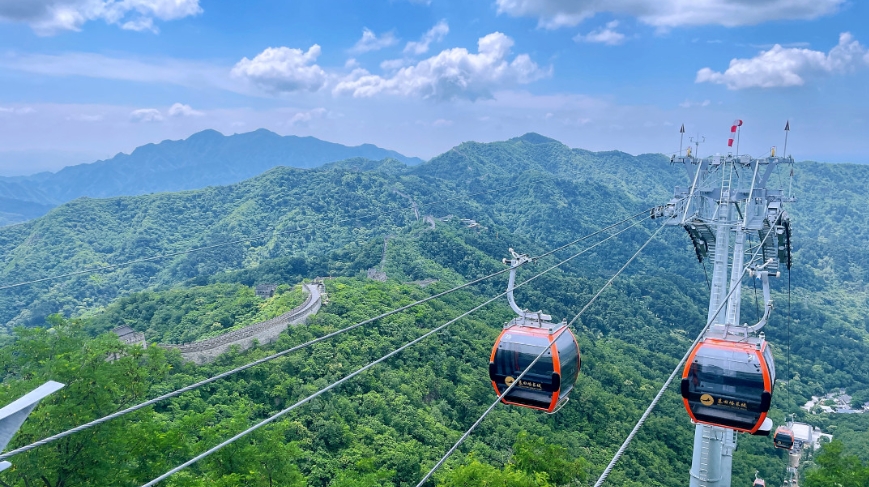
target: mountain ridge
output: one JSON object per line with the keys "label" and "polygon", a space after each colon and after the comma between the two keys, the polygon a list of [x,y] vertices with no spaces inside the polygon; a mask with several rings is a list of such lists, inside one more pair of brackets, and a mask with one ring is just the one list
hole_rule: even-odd
{"label": "mountain ridge", "polygon": [[264,129],[226,136],[215,130],[209,129],[193,134],[184,140],[166,140],[137,147],[130,154],[120,153],[109,159],[66,167],[54,173],[41,173],[29,176],[0,177],[0,197],[11,202],[3,208],[27,206],[28,211],[7,211],[0,215],[0,225],[20,222],[32,218],[40,208],[46,209],[84,196],[99,198],[188,190],[235,183],[255,176],[277,166],[287,166],[305,169],[318,167],[328,163],[359,157],[375,160],[394,159],[410,166],[421,164],[422,160],[369,144],[350,146],[324,141],[313,137],[282,136]]}
{"label": "mountain ridge", "polygon": [[[70,317],[105,316],[103,329],[125,322],[139,331],[168,332],[166,325],[185,326],[178,304],[159,305],[164,296],[177,292],[205,292],[219,284],[294,283],[324,275],[332,303],[306,327],[292,328],[276,346],[219,358],[220,369],[277,350],[381,312],[400,303],[501,270],[508,247],[534,256],[669,199],[675,184],[685,184],[686,173],[662,155],[633,156],[617,151],[590,153],[533,135],[499,142],[463,144],[416,167],[393,160],[348,159],[313,169],[278,167],[239,183],[190,191],[102,199],[78,198],[29,223],[0,229],[0,286],[124,262],[131,264],[0,291],[0,344],[33,336],[64,337],[64,324],[47,315],[58,312]],[[598,472],[618,445],[705,321],[708,296],[703,268],[682,228],[663,230],[575,325],[583,353],[583,370],[573,399],[558,416],[535,415],[501,407],[489,422],[506,426],[483,428],[467,447],[484,463],[499,466],[517,431],[531,431],[573,448],[572,457],[586,456]],[[813,417],[798,408],[812,395],[841,386],[860,401],[869,400],[869,327],[864,312],[869,293],[862,276],[869,275],[869,259],[861,249],[869,237],[869,197],[863,189],[869,168],[797,162],[793,186],[799,202],[787,205],[794,224],[794,286],[784,274],[773,283],[776,309],[765,331],[787,383],[775,395],[772,414],[779,425],[789,411],[832,432],[865,457],[867,416]],[[331,449],[322,437],[301,445],[309,458],[296,464],[317,485],[344,485],[320,473],[341,464],[347,451],[376,451],[386,463],[401,449],[368,433],[375,399],[402,390],[408,394],[385,410],[434,412],[428,426],[446,420],[457,438],[468,420],[494,400],[485,371],[490,348],[510,313],[503,301],[438,338],[443,345],[416,348],[394,366],[406,368],[406,376],[387,379],[382,389],[342,393],[333,414],[315,414],[299,421],[317,435],[335,432]],[[373,327],[328,344],[307,358],[289,359],[213,395],[215,405],[242,404],[230,398],[242,383],[262,409],[246,407],[245,425],[305,393],[302,386],[373,360],[392,338],[399,343],[504,290],[506,275],[433,303],[427,310],[389,318]],[[647,221],[516,292],[516,301],[559,317],[571,317],[640,246],[660,222]],[[615,474],[618,485],[668,487],[687,477],[692,427],[685,417],[678,394],[670,390]],[[734,455],[734,479],[750,480],[755,470],[780,473],[783,463],[767,438],[745,437]],[[402,421],[394,438],[421,455],[405,461],[414,468],[438,459],[452,438],[421,438],[414,434],[431,428]],[[200,326],[218,329],[226,316],[202,302]],[[761,316],[746,283],[742,310],[747,321]],[[403,467],[393,483],[375,482],[362,485],[403,485],[418,478],[419,471]],[[587,241],[538,263],[542,266],[594,244]],[[147,305],[166,320],[136,320]],[[365,277],[373,266],[388,276],[383,283]],[[243,310],[242,304],[224,295],[226,311]],[[785,171],[772,177],[780,187],[790,187]],[[172,363],[184,374],[198,374],[178,361]],[[411,282],[437,280],[426,291]],[[520,281],[538,271],[520,268]],[[323,416],[341,427],[325,429]],[[287,378],[274,389],[279,373]],[[104,354],[93,361],[105,367]],[[29,358],[24,366],[43,363]]]}

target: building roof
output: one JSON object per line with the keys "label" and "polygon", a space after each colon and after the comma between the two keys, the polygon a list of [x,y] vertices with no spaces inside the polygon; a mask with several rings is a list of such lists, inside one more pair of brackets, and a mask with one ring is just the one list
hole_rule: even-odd
{"label": "building roof", "polygon": [[130,327],[131,326],[126,325],[122,325],[112,330],[114,333],[120,337],[123,337],[127,335],[136,333],[137,332]]}

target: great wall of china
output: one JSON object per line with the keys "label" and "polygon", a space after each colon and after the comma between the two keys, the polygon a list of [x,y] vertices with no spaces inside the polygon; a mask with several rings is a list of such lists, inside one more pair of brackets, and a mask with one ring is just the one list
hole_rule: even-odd
{"label": "great wall of china", "polygon": [[255,341],[259,343],[268,343],[277,339],[281,333],[289,326],[303,323],[310,316],[316,313],[322,305],[324,294],[324,287],[322,283],[316,283],[303,285],[309,294],[303,304],[275,318],[239,329],[214,338],[182,345],[168,344],[158,344],[163,348],[179,350],[183,359],[199,364],[209,363],[233,346],[238,346],[240,350],[245,350],[251,347]]}

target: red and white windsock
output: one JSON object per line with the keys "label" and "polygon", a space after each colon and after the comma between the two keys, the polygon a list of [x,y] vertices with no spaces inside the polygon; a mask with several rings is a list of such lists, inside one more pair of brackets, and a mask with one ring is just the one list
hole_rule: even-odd
{"label": "red and white windsock", "polygon": [[733,122],[733,124],[730,129],[730,134],[728,140],[728,147],[733,147],[737,132],[738,128],[743,125],[743,120],[738,119]]}

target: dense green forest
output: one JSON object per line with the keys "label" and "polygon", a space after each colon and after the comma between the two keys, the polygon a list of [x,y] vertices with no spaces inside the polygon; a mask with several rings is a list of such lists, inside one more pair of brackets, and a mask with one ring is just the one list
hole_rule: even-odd
{"label": "dense green forest", "polygon": [[[71,202],[32,222],[0,230],[0,285],[262,235],[216,248],[0,291],[0,318],[5,324],[0,402],[5,404],[48,378],[69,384],[35,411],[11,446],[21,445],[477,277],[500,270],[509,246],[533,255],[664,201],[683,176],[661,156],[574,151],[552,140],[533,135],[491,144],[466,143],[418,167],[356,159],[309,171],[281,168],[236,185],[182,193]],[[583,368],[573,399],[554,416],[500,406],[435,478],[439,485],[569,485],[595,479],[704,323],[708,296],[703,272],[685,235],[676,229],[666,230],[578,322],[577,333],[583,352]],[[494,398],[485,368],[492,343],[510,312],[504,302],[476,313],[359,378],[174,477],[167,485],[413,485]],[[45,448],[13,458],[13,469],[0,475],[7,485],[138,485],[503,290],[506,278],[478,285],[258,367]],[[767,331],[782,375],[771,415],[780,424],[789,412],[836,435],[839,453],[817,453],[818,485],[840,460],[854,467],[869,460],[869,417],[810,415],[798,408],[811,396],[842,386],[857,398],[869,391],[867,298],[862,276],[868,262],[855,252],[869,230],[867,196],[859,189],[864,167],[800,163],[793,185],[800,201],[792,205],[795,257],[790,295],[785,278],[774,282],[777,307]],[[292,328],[276,343],[225,355],[205,367],[184,363],[173,351],[129,349],[114,363],[104,359],[123,347],[107,330],[124,322],[157,341],[180,342],[203,337],[289,309],[303,299],[296,283],[325,275],[330,301],[306,326]],[[667,394],[609,480],[615,486],[672,486],[686,483],[693,432],[676,391]],[[647,222],[516,292],[521,305],[570,319],[655,228]],[[734,483],[748,484],[758,469],[772,486],[781,481],[786,459],[766,438],[741,436],[734,462]],[[266,281],[285,285],[272,304],[256,301],[249,287]],[[519,271],[520,281],[569,255],[576,246]],[[422,216],[455,216],[447,222],[417,220],[408,198],[413,198]],[[388,275],[386,283],[365,279],[365,271],[376,266]],[[753,294],[743,294],[746,320],[757,311]],[[813,188],[842,188],[821,197]],[[472,218],[481,225],[470,229],[460,218]],[[423,288],[412,281],[436,282]]]}

